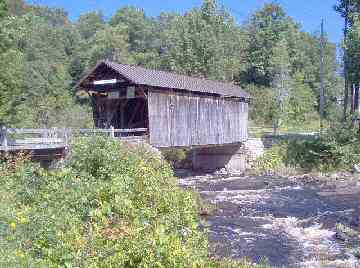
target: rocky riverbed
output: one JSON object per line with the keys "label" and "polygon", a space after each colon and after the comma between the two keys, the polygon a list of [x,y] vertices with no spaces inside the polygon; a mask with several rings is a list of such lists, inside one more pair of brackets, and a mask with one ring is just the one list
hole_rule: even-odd
{"label": "rocky riverbed", "polygon": [[360,247],[360,181],[356,179],[326,178],[314,178],[307,176],[285,178],[252,176],[234,177],[204,175],[183,177],[179,179],[180,185],[198,191],[204,199],[216,206],[215,212],[206,217],[204,226],[208,230],[212,254],[216,256],[237,259],[246,257],[258,263],[265,257],[272,267],[326,267],[330,268],[343,267],[360,267],[360,252],[355,249]]}

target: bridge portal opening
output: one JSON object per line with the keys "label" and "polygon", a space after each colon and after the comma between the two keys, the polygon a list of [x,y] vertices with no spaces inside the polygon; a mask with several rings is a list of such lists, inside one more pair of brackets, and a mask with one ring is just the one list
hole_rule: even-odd
{"label": "bridge portal opening", "polygon": [[[125,87],[112,92],[90,92],[92,102],[94,117],[94,124],[96,128],[108,128],[113,127],[116,129],[125,130],[129,131],[129,135],[135,135],[141,129],[140,133],[144,133],[143,129],[148,129],[149,125],[148,102],[146,92],[138,88],[132,87]],[[132,133],[131,130],[135,130]]]}

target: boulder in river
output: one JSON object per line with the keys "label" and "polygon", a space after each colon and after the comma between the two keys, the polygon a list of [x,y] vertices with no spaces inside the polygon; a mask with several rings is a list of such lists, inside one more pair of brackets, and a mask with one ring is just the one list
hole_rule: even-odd
{"label": "boulder in river", "polygon": [[359,173],[360,173],[360,164],[355,164],[353,168],[354,172]]}

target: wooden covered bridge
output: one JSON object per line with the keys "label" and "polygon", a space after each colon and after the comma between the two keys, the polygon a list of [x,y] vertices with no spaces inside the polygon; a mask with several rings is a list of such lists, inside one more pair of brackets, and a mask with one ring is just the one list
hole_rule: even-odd
{"label": "wooden covered bridge", "polygon": [[240,143],[247,139],[249,95],[239,87],[233,84],[202,79],[165,72],[152,70],[134,66],[119,64],[107,61],[102,61],[85,77],[76,86],[78,95],[89,95],[92,101],[95,126],[99,128],[108,128],[112,126],[116,129],[133,129],[136,133],[140,128],[141,134],[148,135],[150,145],[161,148],[172,147],[199,147]]}
{"label": "wooden covered bridge", "polygon": [[111,129],[110,134],[115,137],[124,138],[124,136],[137,137],[145,140],[153,146],[159,148],[191,148],[194,152],[194,163],[199,167],[219,168],[230,163],[237,169],[243,169],[244,163],[243,157],[238,156],[241,145],[248,137],[248,114],[250,95],[234,84],[197,78],[161,71],[152,70],[134,66],[105,61],[100,61],[76,86],[77,97],[90,97],[93,110],[94,124],[98,131]]}

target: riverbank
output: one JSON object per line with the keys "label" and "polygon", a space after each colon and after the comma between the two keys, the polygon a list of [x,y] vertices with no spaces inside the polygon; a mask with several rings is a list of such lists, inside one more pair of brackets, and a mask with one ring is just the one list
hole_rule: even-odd
{"label": "riverbank", "polygon": [[[197,191],[207,201],[213,204],[216,208],[214,213],[205,217],[205,227],[208,231],[211,244],[211,252],[213,256],[237,259],[245,257],[255,262],[260,262],[264,256],[272,267],[360,267],[360,263],[354,248],[360,247],[360,180],[355,176],[349,176],[342,174],[323,176],[306,175],[285,177],[265,176],[250,176],[236,177],[221,175],[184,174],[178,181],[181,186]],[[352,238],[345,233],[351,231]]]}

